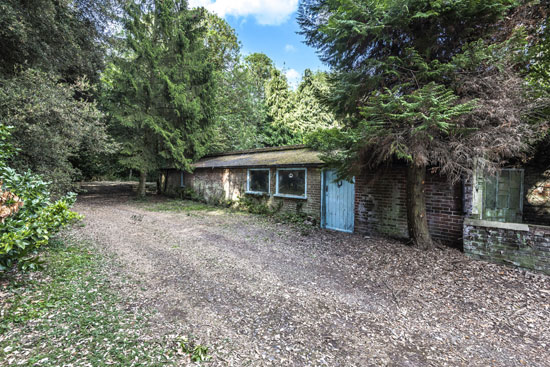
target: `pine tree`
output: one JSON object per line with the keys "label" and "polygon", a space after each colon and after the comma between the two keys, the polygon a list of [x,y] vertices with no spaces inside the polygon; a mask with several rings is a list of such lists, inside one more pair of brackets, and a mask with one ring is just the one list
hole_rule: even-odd
{"label": "pine tree", "polygon": [[327,76],[326,72],[318,72],[314,73],[310,70],[306,68],[301,82],[298,86],[295,96],[295,103],[290,124],[290,128],[304,137],[311,133],[321,129],[326,129],[336,126],[337,122],[333,112],[329,107],[322,103],[322,100],[326,99],[329,92]]}
{"label": "pine tree", "polygon": [[264,143],[267,146],[282,146],[302,143],[303,137],[300,131],[292,130],[292,112],[294,105],[293,91],[291,91],[285,76],[277,69],[271,71],[271,78],[266,84],[266,95],[267,119],[263,129]]}
{"label": "pine tree", "polygon": [[328,102],[346,123],[345,130],[331,130],[311,138],[320,147],[327,149],[327,160],[340,166],[342,175],[350,175],[355,168],[371,169],[382,163],[398,159],[407,163],[408,211],[409,232],[412,243],[424,248],[433,246],[427,224],[424,191],[424,176],[429,166],[455,180],[472,171],[475,160],[487,167],[496,167],[502,160],[522,154],[533,131],[521,117],[528,106],[522,88],[522,77],[516,73],[518,60],[522,56],[521,47],[515,47],[509,32],[503,36],[497,34],[507,28],[498,21],[518,4],[512,0],[479,1],[475,0],[443,1],[412,0],[382,1],[307,0],[302,2],[298,19],[308,44],[318,48],[323,60],[333,68]]}
{"label": "pine tree", "polygon": [[114,122],[113,131],[123,146],[121,164],[140,172],[140,183],[138,195],[144,196],[147,173],[170,166],[190,170],[192,161],[203,155],[207,148],[213,116],[214,80],[213,67],[208,61],[208,50],[205,45],[204,9],[188,10],[186,1],[170,0],[130,2],[124,9],[125,49],[117,51],[104,77],[105,103]]}

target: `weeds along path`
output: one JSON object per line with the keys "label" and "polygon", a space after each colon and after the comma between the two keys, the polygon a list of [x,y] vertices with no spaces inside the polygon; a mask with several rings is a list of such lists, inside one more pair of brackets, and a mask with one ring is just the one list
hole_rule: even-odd
{"label": "weeds along path", "polygon": [[222,366],[378,366],[382,365],[433,366],[513,365],[548,366],[550,359],[548,349],[550,314],[550,282],[547,277],[527,274],[521,271],[469,260],[456,250],[436,250],[424,252],[409,248],[398,242],[293,226],[262,217],[218,209],[194,203],[154,199],[143,202],[134,201],[126,192],[110,189],[106,194],[97,189],[79,198],[75,210],[85,215],[84,226],[73,229],[73,236],[92,240],[102,252],[117,257],[122,266],[111,270],[117,279],[131,278],[131,282],[119,282],[119,291],[130,301],[128,307],[142,307],[156,311],[153,332],[159,334],[193,335],[201,344],[210,346],[213,358],[209,365]]}

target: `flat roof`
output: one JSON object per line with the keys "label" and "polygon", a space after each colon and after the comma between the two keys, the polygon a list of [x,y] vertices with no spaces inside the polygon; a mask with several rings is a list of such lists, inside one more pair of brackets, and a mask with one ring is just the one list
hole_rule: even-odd
{"label": "flat roof", "polygon": [[216,168],[259,167],[273,167],[314,166],[321,166],[325,164],[319,157],[319,152],[310,149],[302,145],[296,145],[294,146],[263,148],[223,153],[215,155],[206,156],[192,165],[196,168]]}

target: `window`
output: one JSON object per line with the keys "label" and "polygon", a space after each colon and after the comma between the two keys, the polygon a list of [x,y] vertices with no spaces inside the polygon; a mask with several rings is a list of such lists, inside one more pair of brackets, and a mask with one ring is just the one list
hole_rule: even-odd
{"label": "window", "polygon": [[519,169],[502,169],[500,173],[495,176],[485,178],[483,185],[483,200],[482,219],[504,222],[514,222],[518,223],[522,221],[523,193],[523,170]]}
{"label": "window", "polygon": [[270,193],[270,169],[249,169],[247,173],[247,193],[260,194]]}
{"label": "window", "polygon": [[282,196],[300,198],[306,198],[307,190],[306,188],[307,184],[307,170],[304,168],[291,169],[291,168],[277,169],[276,193],[278,196]]}

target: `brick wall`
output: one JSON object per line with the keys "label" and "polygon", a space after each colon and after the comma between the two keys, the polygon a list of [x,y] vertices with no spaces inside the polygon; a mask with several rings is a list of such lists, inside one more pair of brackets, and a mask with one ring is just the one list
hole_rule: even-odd
{"label": "brick wall", "polygon": [[[355,219],[355,231],[370,234],[381,234],[399,238],[408,238],[406,199],[406,168],[402,166],[393,166],[365,173],[356,178]],[[451,185],[444,177],[428,173],[426,181],[426,195],[428,223],[430,232],[434,239],[453,246],[460,246],[462,235],[462,224],[464,217],[463,197],[462,184]]]}
{"label": "brick wall", "polygon": [[474,219],[466,219],[464,226],[464,253],[473,258],[535,270],[550,274],[550,227],[544,226],[509,223],[492,222]]}
{"label": "brick wall", "polygon": [[[204,168],[200,169],[196,169],[192,174],[184,173],[184,183],[187,187],[191,187],[200,195],[209,200],[215,200],[220,199],[237,201],[241,195],[245,195],[247,180],[247,168]],[[276,191],[276,168],[270,168],[271,180],[271,194],[266,198],[269,205],[276,206],[281,205],[281,210],[288,212],[295,212],[299,209],[303,212],[311,215],[318,219],[320,218],[321,188],[321,170],[317,168],[308,167],[307,170],[307,199],[277,197],[273,195]],[[171,170],[167,172],[167,192],[177,190],[180,186],[180,171]],[[258,197],[255,194],[250,197]]]}

